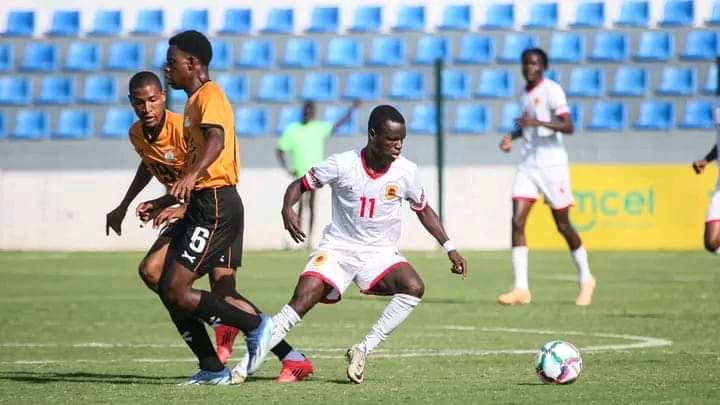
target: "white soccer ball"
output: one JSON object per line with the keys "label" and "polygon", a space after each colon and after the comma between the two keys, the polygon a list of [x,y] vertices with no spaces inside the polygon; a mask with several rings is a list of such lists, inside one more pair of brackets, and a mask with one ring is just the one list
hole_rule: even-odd
{"label": "white soccer ball", "polygon": [[539,350],[535,359],[535,367],[536,373],[542,382],[546,384],[569,384],[574,382],[580,375],[582,368],[582,359],[579,351],[573,344],[564,341],[556,340],[545,343]]}

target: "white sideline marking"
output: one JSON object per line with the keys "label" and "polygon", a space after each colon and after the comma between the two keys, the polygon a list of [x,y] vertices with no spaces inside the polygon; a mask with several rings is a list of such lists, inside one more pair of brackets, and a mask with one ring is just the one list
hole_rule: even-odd
{"label": "white sideline marking", "polygon": [[[447,325],[443,326],[430,326],[425,329],[464,331],[495,332],[543,335],[585,336],[627,340],[631,343],[617,344],[595,345],[580,347],[581,352],[614,352],[670,346],[674,343],[667,339],[654,337],[620,334],[571,331],[558,331],[539,329],[531,329],[500,327],[480,327],[457,325]],[[536,352],[536,348],[530,349],[488,349],[484,350],[462,349],[454,350],[422,349],[378,350],[373,353],[373,357],[380,358],[441,357],[480,356],[510,354],[532,354]],[[89,342],[68,344],[48,343],[28,343],[0,342],[0,348],[37,348],[54,347],[89,348],[184,348],[185,344],[146,344]],[[196,358],[141,358],[117,360],[86,359],[28,360],[0,361],[0,364],[29,365],[87,363],[117,363],[121,362],[156,363],[197,362]],[[333,359],[344,358],[344,353],[348,348],[325,348],[304,348],[305,353],[314,353],[311,358],[326,359]]]}

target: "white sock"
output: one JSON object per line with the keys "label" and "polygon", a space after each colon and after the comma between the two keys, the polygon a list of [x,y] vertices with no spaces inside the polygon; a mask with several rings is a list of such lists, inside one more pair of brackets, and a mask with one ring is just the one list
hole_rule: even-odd
{"label": "white sock", "polygon": [[592,279],[592,275],[590,271],[588,260],[587,253],[584,247],[580,246],[579,248],[571,252],[571,254],[576,266],[578,274],[578,280],[580,284],[584,284]]}
{"label": "white sock", "polygon": [[717,247],[719,248],[714,251],[714,252],[716,255],[720,255],[720,247]]}
{"label": "white sock", "polygon": [[528,282],[528,250],[527,246],[514,246],[511,251],[512,255],[512,262],[514,282],[514,288],[529,291]]}
{"label": "white sock", "polygon": [[383,311],[378,320],[372,327],[368,334],[360,345],[368,354],[374,350],[376,346],[386,339],[409,315],[420,302],[422,299],[406,294],[395,294]]}

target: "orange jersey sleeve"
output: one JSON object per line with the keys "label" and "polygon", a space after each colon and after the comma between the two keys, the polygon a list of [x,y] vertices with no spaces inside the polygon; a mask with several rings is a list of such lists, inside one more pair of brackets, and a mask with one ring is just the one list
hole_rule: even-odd
{"label": "orange jersey sleeve", "polygon": [[196,189],[213,188],[235,185],[238,181],[239,161],[239,149],[234,127],[234,115],[231,104],[219,86],[214,82],[208,81],[189,97],[185,109],[184,125],[185,135],[188,145],[188,164],[192,165],[200,158],[205,146],[205,129],[213,126],[222,128],[224,132],[224,147],[217,159],[208,166],[205,173],[201,174],[196,184]]}
{"label": "orange jersey sleeve", "polygon": [[145,136],[141,121],[134,122],[129,131],[129,138],[134,148],[153,176],[166,186],[170,186],[176,182],[181,175],[187,160],[187,146],[184,138],[183,127],[183,116],[170,111],[166,110],[163,126],[155,139],[151,141]]}

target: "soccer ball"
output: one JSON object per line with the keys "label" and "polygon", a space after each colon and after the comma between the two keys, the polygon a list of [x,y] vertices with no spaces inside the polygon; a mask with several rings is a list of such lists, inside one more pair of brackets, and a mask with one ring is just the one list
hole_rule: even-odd
{"label": "soccer ball", "polygon": [[582,368],[582,359],[579,351],[573,344],[563,341],[555,340],[545,343],[539,350],[535,359],[535,370],[537,375],[542,382],[546,384],[569,384],[574,382],[580,375]]}

